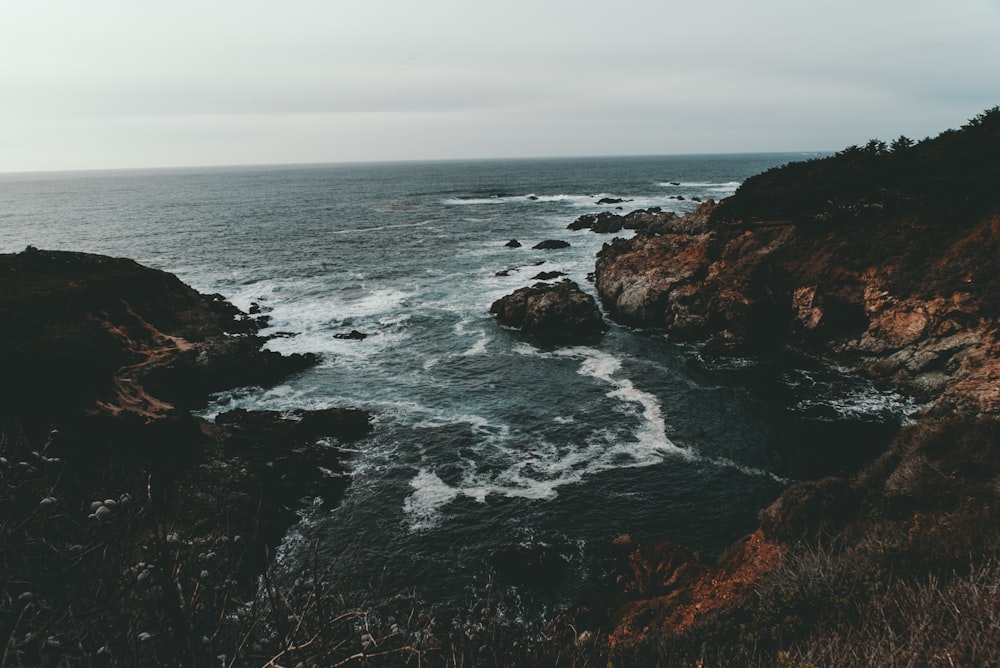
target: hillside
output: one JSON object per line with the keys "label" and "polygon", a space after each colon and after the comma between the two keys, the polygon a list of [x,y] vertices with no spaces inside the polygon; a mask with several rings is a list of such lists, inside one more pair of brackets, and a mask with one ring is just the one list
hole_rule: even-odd
{"label": "hillside", "polygon": [[870,142],[824,159],[786,165],[748,179],[730,199],[705,205],[683,223],[605,245],[597,259],[596,284],[605,308],[618,321],[665,332],[671,339],[704,342],[704,355],[775,355],[790,351],[856,371],[925,404],[880,456],[857,476],[799,482],[762,513],[759,531],[711,565],[662,546],[633,554],[634,599],[619,609],[610,655],[620,666],[638,660],[668,665],[775,665],[983,665],[998,661],[1000,599],[996,596],[1000,487],[1000,298],[1000,109],[992,108],[960,128],[923,141]]}
{"label": "hillside", "polygon": [[[287,616],[291,598],[266,600],[260,582],[279,540],[296,520],[304,496],[336,504],[346,484],[339,443],[356,440],[369,431],[369,415],[353,409],[303,410],[294,415],[232,410],[209,423],[190,412],[205,405],[211,392],[248,384],[269,385],[316,363],[315,355],[284,356],[263,349],[257,322],[218,296],[200,294],[172,275],[117,257],[32,249],[0,258],[0,369],[0,571],[0,666],[79,665],[218,665],[217,655],[238,651],[255,627]],[[241,660],[261,664],[282,649],[276,637],[255,642]]]}

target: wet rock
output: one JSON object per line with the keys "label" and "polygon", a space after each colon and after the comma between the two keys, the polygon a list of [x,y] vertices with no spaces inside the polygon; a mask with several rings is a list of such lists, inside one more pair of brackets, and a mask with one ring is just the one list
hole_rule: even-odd
{"label": "wet rock", "polygon": [[[928,402],[943,397],[954,406],[975,411],[1000,410],[1000,395],[990,388],[989,378],[1000,372],[996,331],[986,322],[995,322],[990,283],[956,282],[955,275],[973,276],[995,265],[1000,241],[989,216],[965,228],[943,228],[932,220],[910,220],[905,227],[893,219],[837,227],[801,226],[781,222],[753,224],[712,219],[717,205],[707,202],[657,235],[645,234],[607,244],[598,255],[595,283],[602,303],[613,317],[629,324],[666,329],[674,339],[706,341],[706,353],[727,354],[774,350],[789,345],[839,361]],[[874,249],[891,246],[904,264],[888,266]]]}
{"label": "wet rock", "polygon": [[561,271],[546,271],[544,272],[540,272],[533,277],[532,276],[532,280],[549,280],[560,277],[566,276],[566,273]]}
{"label": "wet rock", "polygon": [[567,248],[571,246],[568,242],[561,240],[545,240],[531,247],[536,250],[547,250]]}
{"label": "wet rock", "polygon": [[623,215],[607,211],[579,216],[576,220],[568,225],[567,229],[576,231],[589,229],[596,233],[616,233],[624,229],[635,230],[650,234],[660,234],[670,231],[678,231],[681,227],[678,223],[681,219],[672,212],[664,212],[658,207],[651,207],[647,209],[635,210]]}
{"label": "wet rock", "polygon": [[338,333],[333,336],[337,339],[354,340],[363,340],[368,337],[368,334],[353,329],[349,332],[345,333]]}
{"label": "wet rock", "polygon": [[538,283],[533,286],[519,289],[513,293],[494,302],[490,309],[502,324],[517,328],[544,341],[554,343],[579,343],[596,340],[606,327],[593,297],[581,290],[577,284],[567,279],[555,284]]}
{"label": "wet rock", "polygon": [[518,248],[522,246],[522,245],[519,241],[515,239],[510,239],[505,245],[505,247],[512,248]]}
{"label": "wet rock", "polygon": [[568,225],[567,229],[576,231],[585,229],[589,229],[598,233],[612,233],[620,231],[624,226],[625,221],[623,217],[612,212],[607,211],[594,214],[584,214]]}

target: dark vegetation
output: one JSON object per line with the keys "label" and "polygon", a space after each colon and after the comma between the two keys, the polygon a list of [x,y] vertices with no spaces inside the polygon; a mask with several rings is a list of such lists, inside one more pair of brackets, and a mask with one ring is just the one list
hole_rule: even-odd
{"label": "dark vegetation", "polygon": [[996,666],[1000,658],[1000,532],[996,519],[1000,501],[994,488],[1000,476],[1000,422],[993,418],[944,419],[908,428],[890,451],[859,477],[828,485],[825,495],[802,495],[803,503],[783,517],[762,517],[765,531],[782,531],[793,546],[777,572],[757,584],[754,595],[731,608],[715,614],[681,635],[651,635],[610,652],[613,665],[688,666],[824,666],[833,665],[926,666]]}
{"label": "dark vegetation", "polygon": [[[556,643],[533,648],[516,620],[506,618],[490,584],[468,599],[464,610],[440,610],[420,598],[418,586],[390,594],[377,582],[370,583],[368,595],[344,596],[359,587],[342,581],[336,564],[314,556],[291,572],[271,565],[272,549],[302,505],[297,495],[309,486],[281,486],[274,478],[242,483],[237,471],[223,471],[227,459],[278,478],[301,474],[316,462],[293,461],[273,467],[263,463],[303,447],[282,439],[264,446],[254,434],[272,428],[271,415],[220,415],[227,427],[240,420],[244,424],[220,458],[199,458],[197,468],[165,477],[161,464],[141,454],[118,453],[95,460],[90,448],[84,460],[69,453],[73,436],[56,430],[36,440],[8,419],[0,434],[0,666],[469,666],[566,665],[578,652],[573,631],[565,628]],[[348,418],[363,433],[364,429],[354,416]],[[262,459],[261,447],[274,448]]]}
{"label": "dark vegetation", "polygon": [[828,158],[786,164],[747,179],[734,196],[722,202],[713,216],[713,220],[776,221],[862,221],[887,215],[919,214],[923,217],[946,213],[943,223],[951,225],[971,220],[996,206],[1000,171],[1000,107],[994,107],[976,116],[960,129],[946,131],[935,137],[916,142],[902,135],[891,143],[873,139],[863,146],[851,146]]}

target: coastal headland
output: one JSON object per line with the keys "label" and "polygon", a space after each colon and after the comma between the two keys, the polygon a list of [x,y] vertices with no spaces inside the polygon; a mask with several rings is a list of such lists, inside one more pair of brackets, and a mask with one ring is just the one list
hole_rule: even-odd
{"label": "coastal headland", "polygon": [[[760,528],[710,565],[672,544],[641,547],[630,554],[626,598],[609,621],[611,654],[623,663],[652,660],[657,665],[746,665],[786,661],[788,665],[901,665],[901,657],[921,657],[929,665],[974,665],[995,657],[988,648],[998,639],[996,599],[969,584],[996,576],[998,490],[1000,486],[1000,213],[999,184],[1000,112],[993,108],[960,129],[916,144],[903,136],[890,146],[877,140],[824,159],[782,166],[745,182],[734,196],[720,203],[707,202],[683,219],[664,213],[631,238],[606,243],[596,262],[596,289],[609,316],[622,323],[665,332],[672,340],[701,342],[704,355],[766,355],[793,352],[866,375],[880,387],[896,389],[923,404],[887,448],[857,475],[804,481],[792,486],[760,514]],[[933,641],[917,625],[934,618]]]}
{"label": "coastal headland", "polygon": [[64,665],[64,661],[120,665],[208,665],[217,655],[216,648],[238,646],[245,626],[228,618],[242,605],[251,617],[260,578],[305,499],[334,505],[347,485],[339,445],[362,438],[370,429],[370,415],[349,408],[284,414],[235,410],[221,414],[211,423],[192,413],[206,404],[210,393],[239,386],[273,384],[318,362],[314,355],[282,355],[262,349],[266,339],[257,335],[261,323],[216,295],[199,294],[172,275],[119,258],[27,248],[23,253],[0,256],[0,319],[0,366],[4,371],[0,402],[0,502],[5,507],[0,546],[0,628],[4,629],[3,665]]}

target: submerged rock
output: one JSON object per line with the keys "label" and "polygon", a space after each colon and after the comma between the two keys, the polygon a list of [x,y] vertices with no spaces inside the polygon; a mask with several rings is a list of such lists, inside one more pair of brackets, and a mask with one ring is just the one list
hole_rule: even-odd
{"label": "submerged rock", "polygon": [[354,340],[363,340],[368,337],[368,334],[353,329],[349,332],[345,333],[338,333],[333,336],[337,339]]}

